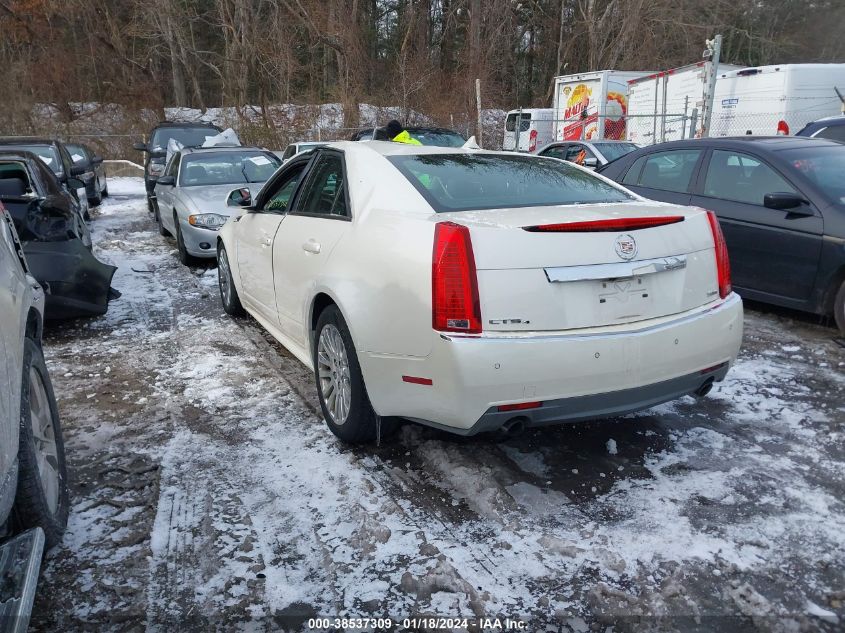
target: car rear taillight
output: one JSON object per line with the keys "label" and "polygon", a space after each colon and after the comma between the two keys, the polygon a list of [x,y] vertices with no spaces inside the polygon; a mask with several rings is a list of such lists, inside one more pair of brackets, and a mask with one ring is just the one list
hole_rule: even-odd
{"label": "car rear taillight", "polygon": [[629,231],[668,225],[684,221],[684,216],[663,216],[661,217],[650,217],[620,218],[590,221],[582,221],[566,223],[539,225],[523,227],[523,230],[531,232],[606,232]]}
{"label": "car rear taillight", "polygon": [[476,269],[469,230],[464,226],[449,222],[440,222],[435,228],[432,262],[432,322],[434,330],[479,334],[482,329]]}
{"label": "car rear taillight", "polygon": [[537,147],[538,132],[535,128],[535,130],[531,130],[529,137],[529,145],[528,152],[534,152]]}
{"label": "car rear taillight", "polygon": [[732,290],[729,259],[727,246],[716,214],[712,211],[708,211],[707,215],[714,241],[719,292],[720,297],[724,299],[730,294]]}

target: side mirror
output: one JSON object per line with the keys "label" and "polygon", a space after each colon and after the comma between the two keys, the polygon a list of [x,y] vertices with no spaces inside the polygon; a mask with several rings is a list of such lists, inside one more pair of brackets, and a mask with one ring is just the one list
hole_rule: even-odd
{"label": "side mirror", "polygon": [[133,148],[138,151],[145,152],[147,151],[147,147],[146,143],[140,142],[133,144]]}
{"label": "side mirror", "polygon": [[231,191],[227,197],[227,206],[232,207],[248,207],[252,205],[252,199],[250,190],[247,188],[240,188]]}
{"label": "side mirror", "polygon": [[800,207],[809,203],[807,200],[796,193],[782,192],[769,193],[764,195],[764,207],[777,210],[783,210],[804,215],[812,215],[812,212],[808,209]]}
{"label": "side mirror", "polygon": [[170,175],[164,176],[158,178],[156,182],[156,186],[174,186],[176,183],[175,177]]}
{"label": "side mirror", "polygon": [[589,157],[584,159],[582,166],[589,168],[596,168],[598,165],[598,159],[594,157]]}
{"label": "side mirror", "polygon": [[86,172],[86,167],[79,165],[75,165],[70,168],[70,177],[82,175]]}
{"label": "side mirror", "polygon": [[104,161],[103,157],[98,155],[94,155],[92,159],[92,163],[96,164],[100,164]]}

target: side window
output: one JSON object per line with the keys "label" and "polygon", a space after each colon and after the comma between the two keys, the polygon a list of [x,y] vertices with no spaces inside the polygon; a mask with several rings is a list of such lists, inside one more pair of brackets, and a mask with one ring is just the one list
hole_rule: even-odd
{"label": "side window", "polygon": [[276,190],[264,203],[263,210],[270,212],[286,212],[291,198],[298,184],[307,164],[307,161],[293,167],[275,184]]}
{"label": "side window", "polygon": [[[649,155],[645,159],[642,169],[635,182],[626,178],[623,182],[659,190],[683,193],[689,191],[690,182],[697,163],[703,150],[689,149],[681,149],[672,151],[661,152]],[[636,170],[632,169],[629,174]]]}
{"label": "side window", "polygon": [[730,151],[714,150],[708,168],[704,188],[704,195],[723,199],[762,206],[765,194],[778,192],[795,193],[795,189],[776,172],[760,161],[746,154]]}
{"label": "side window", "polygon": [[557,146],[550,148],[543,153],[544,156],[560,159],[565,159],[566,150],[565,146]]}
{"label": "side window", "polygon": [[169,176],[173,176],[174,178],[178,175],[178,171],[181,160],[181,153],[177,152],[172,158],[165,175]]}
{"label": "side window", "polygon": [[323,153],[317,160],[312,169],[301,198],[297,205],[295,212],[321,215],[344,216],[349,216],[346,204],[345,187],[342,156],[334,153]]}
{"label": "side window", "polygon": [[578,144],[573,144],[567,150],[565,160],[582,166],[587,158],[595,158],[594,154],[585,146]]}
{"label": "side window", "polygon": [[622,184],[634,185],[638,184],[639,178],[644,164],[648,157],[649,156],[642,156],[635,161],[628,170],[622,180]]}
{"label": "side window", "polygon": [[289,145],[285,151],[283,155],[283,160],[286,160],[290,158],[294,155],[295,151],[295,146],[293,145]]}
{"label": "side window", "polygon": [[839,125],[837,126],[832,126],[822,129],[813,136],[816,138],[822,138],[839,141],[845,141],[845,125]]}

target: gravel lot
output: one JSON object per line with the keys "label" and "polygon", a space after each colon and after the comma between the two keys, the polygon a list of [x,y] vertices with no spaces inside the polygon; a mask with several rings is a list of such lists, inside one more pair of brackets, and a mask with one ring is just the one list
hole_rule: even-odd
{"label": "gravel lot", "polygon": [[124,293],[104,317],[50,329],[44,344],[63,419],[74,503],[64,544],[49,554],[32,618],[35,630],[300,630],[311,616],[376,616],[397,619],[428,614],[469,618],[472,631],[481,617],[521,619],[530,631],[650,630],[842,630],[845,614],[845,350],[834,342],[835,331],[809,318],[747,306],[744,350],[735,369],[703,400],[686,399],[624,418],[535,431],[501,443],[487,437],[463,439],[410,424],[382,447],[349,448],[338,443],[322,422],[310,373],[250,319],[230,320],[220,308],[214,268],[185,268],[177,262],[174,241],[160,237],[145,207],[142,180],[123,178],[109,181],[111,194],[91,223],[98,256],[120,267],[113,285]]}

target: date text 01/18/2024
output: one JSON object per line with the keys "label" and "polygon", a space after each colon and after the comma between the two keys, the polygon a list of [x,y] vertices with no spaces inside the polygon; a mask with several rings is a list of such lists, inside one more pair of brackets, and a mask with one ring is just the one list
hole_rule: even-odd
{"label": "date text 01/18/2024", "polygon": [[338,618],[313,618],[308,621],[309,630],[361,629],[372,628],[379,630],[389,630],[395,628],[417,630],[421,628],[428,630],[444,630],[465,629],[472,627],[484,631],[519,631],[526,630],[528,624],[522,620],[507,618],[464,618],[430,617],[421,616],[397,620],[389,618],[356,617]]}

